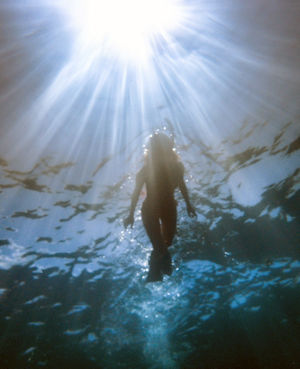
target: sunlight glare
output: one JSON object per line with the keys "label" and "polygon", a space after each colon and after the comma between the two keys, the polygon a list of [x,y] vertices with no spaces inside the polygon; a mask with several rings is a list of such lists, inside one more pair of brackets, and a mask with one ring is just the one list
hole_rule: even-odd
{"label": "sunlight glare", "polygon": [[178,0],[81,0],[76,0],[65,4],[72,23],[78,34],[81,47],[86,48],[94,48],[101,47],[101,51],[114,52],[122,56],[137,58],[148,56],[151,51],[151,47],[156,38],[162,37],[167,40],[170,32],[178,27],[181,22],[183,15],[182,8]]}

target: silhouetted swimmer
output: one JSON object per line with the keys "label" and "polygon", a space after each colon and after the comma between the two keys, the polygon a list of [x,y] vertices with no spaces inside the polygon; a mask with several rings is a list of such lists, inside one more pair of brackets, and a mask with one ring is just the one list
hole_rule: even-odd
{"label": "silhouetted swimmer", "polygon": [[143,168],[139,171],[136,177],[136,184],[131,201],[130,214],[124,221],[125,228],[129,225],[133,226],[134,222],[134,213],[139,196],[143,186],[145,183],[147,196],[142,206],[142,218],[145,229],[153,246],[153,250],[150,257],[149,264],[150,268],[148,273],[147,282],[161,281],[163,278],[163,274],[171,275],[172,271],[172,266],[171,257],[167,249],[171,245],[176,232],[177,212],[177,203],[174,197],[174,191],[178,186],[186,203],[188,215],[192,217],[196,216],[196,212],[190,202],[187,188],[184,179],[184,167],[174,150],[173,142],[167,135],[160,133],[156,133],[151,136],[148,150]]}

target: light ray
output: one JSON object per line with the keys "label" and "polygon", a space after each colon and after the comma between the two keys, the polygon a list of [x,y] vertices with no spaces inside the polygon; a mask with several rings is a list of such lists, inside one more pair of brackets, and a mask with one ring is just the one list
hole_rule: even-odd
{"label": "light ray", "polygon": [[152,49],[151,44],[156,37],[167,37],[168,33],[178,26],[182,21],[183,15],[183,10],[179,0],[112,0],[108,1],[102,0],[90,0],[84,1],[80,0],[72,1],[65,0],[62,5],[69,17],[71,26],[73,27],[76,33],[80,48],[87,49],[101,49],[101,53],[113,53],[123,58],[143,60],[151,54]]}

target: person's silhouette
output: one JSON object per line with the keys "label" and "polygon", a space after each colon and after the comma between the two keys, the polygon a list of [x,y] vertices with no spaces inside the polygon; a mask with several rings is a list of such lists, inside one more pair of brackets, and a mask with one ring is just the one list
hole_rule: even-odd
{"label": "person's silhouette", "polygon": [[148,150],[143,168],[139,171],[136,177],[136,183],[131,202],[130,213],[128,217],[124,220],[124,226],[133,225],[134,221],[134,213],[140,192],[144,184],[146,185],[146,191],[147,195],[142,207],[142,219],[145,228],[153,247],[149,263],[150,268],[147,279],[148,282],[161,281],[163,278],[163,274],[171,275],[172,271],[172,266],[171,257],[167,249],[171,245],[176,232],[177,212],[177,203],[174,197],[174,191],[178,186],[186,203],[188,215],[192,217],[197,214],[190,202],[186,185],[184,181],[184,167],[174,149],[173,141],[167,135],[160,133],[156,133],[151,136]]}

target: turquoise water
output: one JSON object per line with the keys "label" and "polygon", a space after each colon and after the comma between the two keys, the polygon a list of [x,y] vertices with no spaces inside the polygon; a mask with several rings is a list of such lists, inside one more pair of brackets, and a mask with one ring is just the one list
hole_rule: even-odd
{"label": "turquoise water", "polygon": [[[0,368],[91,368],[200,369],[300,368],[300,349],[299,150],[299,43],[296,39],[298,4],[292,1],[254,2],[245,6],[229,0],[223,4],[187,2],[194,10],[193,29],[177,35],[173,46],[159,51],[145,77],[132,66],[110,65],[108,58],[85,59],[89,67],[83,70],[83,61],[73,60],[74,42],[70,29],[63,26],[65,18],[56,7],[46,2],[26,1],[22,3],[3,1],[0,6],[1,31],[0,46],[1,82],[0,194]],[[185,167],[185,180],[198,217],[188,218],[182,197],[178,192],[178,233],[170,250],[174,266],[173,274],[162,282],[145,284],[151,247],[142,225],[140,209],[145,193],[141,194],[136,211],[134,228],[125,230],[122,221],[127,216],[136,173],[143,164],[143,152],[149,136],[156,128],[174,135],[177,151]]]}

